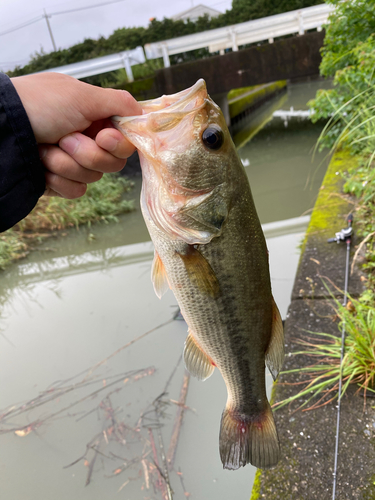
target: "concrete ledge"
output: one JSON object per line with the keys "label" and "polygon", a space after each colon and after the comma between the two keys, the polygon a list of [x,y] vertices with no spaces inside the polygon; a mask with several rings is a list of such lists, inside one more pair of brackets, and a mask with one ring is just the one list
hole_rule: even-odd
{"label": "concrete ledge", "polygon": [[[342,194],[342,190],[344,183],[343,173],[353,166],[356,161],[354,157],[345,152],[340,152],[335,154],[330,163],[323,181],[310,221],[303,244],[299,266],[292,295],[292,300],[307,297],[315,299],[330,296],[320,281],[319,276],[328,276],[338,288],[344,289],[344,276],[346,247],[342,244],[332,243],[326,243],[329,238],[334,237],[336,232],[347,226],[347,218],[354,208],[353,202]],[[360,278],[361,274],[357,267],[350,279],[350,293],[355,296],[359,295],[363,288]],[[356,243],[354,235],[354,244]]]}
{"label": "concrete ledge", "polygon": [[[349,200],[341,195],[343,181],[341,174],[355,159],[343,153],[338,153],[332,158],[314,209],[304,243],[285,329],[286,353],[302,350],[297,341],[313,335],[309,332],[323,332],[340,335],[335,318],[332,299],[321,283],[319,275],[326,276],[339,287],[343,287],[346,245],[327,244],[327,239],[346,226],[346,217],[353,208]],[[337,401],[312,411],[295,411],[304,399],[274,412],[281,444],[282,458],[275,470],[258,471],[250,500],[266,499],[271,500],[324,500],[332,498],[333,473],[337,408]],[[351,387],[342,400],[336,499],[354,499],[369,500],[375,498],[375,412],[372,406],[372,399],[368,399],[364,409],[364,398],[356,393],[356,387]],[[273,389],[272,402],[281,401],[298,392],[302,386],[294,385],[304,379],[298,371],[292,374],[281,374]],[[293,356],[287,354],[284,370],[298,369],[312,363],[311,359],[301,355]],[[361,290],[360,272],[358,268],[350,279],[349,292],[357,296]]]}
{"label": "concrete ledge", "polygon": [[[242,92],[233,91],[228,94],[229,114],[230,112],[231,123],[233,124],[235,119],[241,117],[246,112],[253,109],[257,105],[262,104],[267,100],[286,88],[287,83],[285,79],[281,81],[275,82],[258,86],[241,89],[237,89],[237,91],[242,90]],[[234,97],[230,97],[232,92],[236,94]]]}

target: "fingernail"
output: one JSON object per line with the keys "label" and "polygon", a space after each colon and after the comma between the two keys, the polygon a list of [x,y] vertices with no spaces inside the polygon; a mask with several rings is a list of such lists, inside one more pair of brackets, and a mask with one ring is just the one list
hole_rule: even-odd
{"label": "fingernail", "polygon": [[113,151],[117,148],[119,141],[113,137],[112,136],[108,136],[105,138],[104,145],[105,149],[112,152]]}
{"label": "fingernail", "polygon": [[62,149],[69,154],[72,155],[75,153],[80,143],[76,136],[72,135],[70,135],[61,139],[59,143],[60,148]]}
{"label": "fingernail", "polygon": [[39,146],[39,156],[41,160],[46,156],[48,150],[47,147],[41,146]]}

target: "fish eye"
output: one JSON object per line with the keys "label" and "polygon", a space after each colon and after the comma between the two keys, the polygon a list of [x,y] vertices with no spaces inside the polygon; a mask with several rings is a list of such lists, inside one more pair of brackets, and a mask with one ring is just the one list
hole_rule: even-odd
{"label": "fish eye", "polygon": [[214,150],[218,150],[222,145],[224,141],[223,131],[217,128],[209,127],[205,129],[202,135],[202,140],[205,146],[209,149]]}

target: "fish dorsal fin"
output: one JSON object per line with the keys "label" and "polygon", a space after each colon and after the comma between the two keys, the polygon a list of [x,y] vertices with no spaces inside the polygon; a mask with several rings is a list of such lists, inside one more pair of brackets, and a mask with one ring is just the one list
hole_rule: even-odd
{"label": "fish dorsal fin", "polygon": [[273,319],[272,324],[272,332],[271,337],[266,353],[265,360],[268,368],[271,373],[275,381],[281,369],[284,359],[284,335],[282,321],[280,313],[276,304],[272,297],[272,315]]}
{"label": "fish dorsal fin", "polygon": [[185,365],[190,374],[194,376],[200,380],[205,380],[211,376],[214,370],[215,366],[208,356],[201,348],[189,330],[188,336],[185,342],[184,353],[184,359]]}
{"label": "fish dorsal fin", "polygon": [[157,252],[155,250],[151,274],[155,292],[159,299],[165,294],[169,287],[167,276],[164,266]]}
{"label": "fish dorsal fin", "polygon": [[190,280],[193,285],[196,285],[201,292],[213,298],[217,298],[220,294],[220,286],[214,271],[209,263],[203,255],[192,245],[187,245],[185,252],[178,252],[184,264]]}

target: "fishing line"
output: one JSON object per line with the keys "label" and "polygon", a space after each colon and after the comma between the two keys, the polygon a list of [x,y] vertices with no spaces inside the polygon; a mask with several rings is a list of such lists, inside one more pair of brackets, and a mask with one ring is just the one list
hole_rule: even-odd
{"label": "fishing line", "polygon": [[[340,419],[341,403],[342,381],[342,369],[345,344],[345,316],[342,325],[341,351],[340,362],[340,372],[338,394],[337,416],[335,444],[334,463],[333,479],[332,500],[335,500],[336,496],[337,475],[338,455],[339,439]],[[328,239],[328,242],[335,242],[339,243],[343,241],[346,243],[346,256],[345,273],[343,306],[346,307],[347,303],[348,290],[349,272],[350,249],[351,245],[351,239],[353,232],[352,226],[353,220],[353,215],[351,214],[347,218],[348,223],[348,227],[343,229],[335,235],[335,238]]]}

